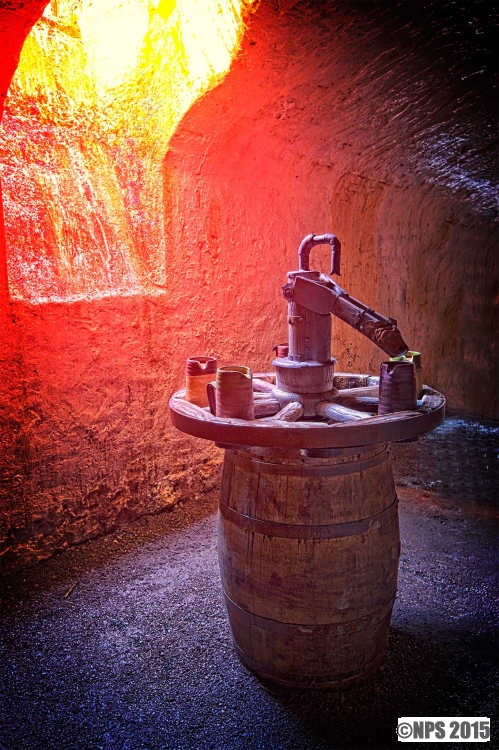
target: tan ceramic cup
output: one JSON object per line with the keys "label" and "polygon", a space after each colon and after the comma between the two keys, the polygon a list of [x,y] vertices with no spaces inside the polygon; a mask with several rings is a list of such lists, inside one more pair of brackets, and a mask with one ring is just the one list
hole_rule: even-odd
{"label": "tan ceramic cup", "polygon": [[206,390],[207,384],[213,381],[217,368],[217,360],[213,357],[199,357],[188,358],[186,366],[186,389],[185,400],[195,404],[200,407],[208,406],[208,398]]}
{"label": "tan ceramic cup", "polygon": [[216,416],[221,417],[251,420],[255,419],[252,380],[252,374],[249,367],[233,365],[218,368],[216,378]]}

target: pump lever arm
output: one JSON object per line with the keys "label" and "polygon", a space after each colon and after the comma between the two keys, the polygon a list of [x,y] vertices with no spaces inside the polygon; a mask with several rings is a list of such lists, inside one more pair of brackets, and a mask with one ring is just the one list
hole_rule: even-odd
{"label": "pump lever arm", "polygon": [[331,274],[340,275],[341,244],[338,238],[333,234],[315,235],[313,233],[306,236],[302,241],[299,247],[298,253],[299,257],[299,270],[310,270],[309,262],[310,252],[314,246],[322,244],[330,244],[332,253],[331,260]]}
{"label": "pump lever arm", "polygon": [[407,352],[409,348],[396,324],[394,319],[385,317],[351,296],[327,275],[322,274],[319,282],[300,276],[295,277],[293,285],[285,285],[284,290],[284,298],[319,314],[333,314],[364,335],[384,351],[391,357],[401,356]]}

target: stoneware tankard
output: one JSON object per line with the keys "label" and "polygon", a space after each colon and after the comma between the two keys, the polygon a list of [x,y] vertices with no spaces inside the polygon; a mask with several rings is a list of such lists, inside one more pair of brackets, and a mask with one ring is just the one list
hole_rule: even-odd
{"label": "stoneware tankard", "polygon": [[416,368],[412,361],[390,361],[381,363],[380,371],[378,413],[381,415],[399,411],[412,410],[416,409],[417,403]]}
{"label": "stoneware tankard", "polygon": [[229,417],[250,420],[255,419],[254,408],[254,404],[251,369],[245,366],[231,365],[218,368],[216,378],[216,415],[219,417]]}

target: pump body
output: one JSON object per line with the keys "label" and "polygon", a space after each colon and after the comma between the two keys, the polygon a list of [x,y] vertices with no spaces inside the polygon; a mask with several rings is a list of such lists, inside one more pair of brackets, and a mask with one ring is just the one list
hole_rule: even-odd
{"label": "pump body", "polygon": [[363,334],[392,357],[404,355],[410,349],[403,339],[394,319],[385,317],[351,296],[336,283],[331,277],[309,268],[309,254],[314,245],[328,243],[332,246],[332,273],[340,274],[340,258],[341,244],[334,235],[317,235],[311,234],[304,238],[299,248],[299,270],[287,272],[288,283],[282,287],[284,297],[288,303],[288,322],[289,352],[287,357],[278,357],[273,361],[277,375],[275,395],[282,404],[298,400],[303,403],[306,417],[316,416],[315,405],[322,400],[328,400],[336,395],[333,385],[335,359],[331,355],[332,314],[336,316]]}

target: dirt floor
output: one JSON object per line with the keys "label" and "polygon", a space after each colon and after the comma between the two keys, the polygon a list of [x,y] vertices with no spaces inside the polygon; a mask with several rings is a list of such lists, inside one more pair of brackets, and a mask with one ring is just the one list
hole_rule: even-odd
{"label": "dirt floor", "polygon": [[398,716],[489,716],[492,720],[492,747],[497,739],[497,587],[497,530],[494,507],[497,496],[497,425],[453,416],[435,432],[416,443],[392,446],[401,512],[402,551],[398,590],[386,658],[376,678],[368,685],[343,692],[297,691],[264,686],[241,665],[233,649],[220,589],[215,536],[217,491],[207,495],[203,506],[189,501],[167,513],[143,519],[110,536],[89,542],[22,572],[4,577],[4,607],[2,629],[2,694],[0,747],[4,750],[205,750],[318,750],[322,748],[395,748]]}

